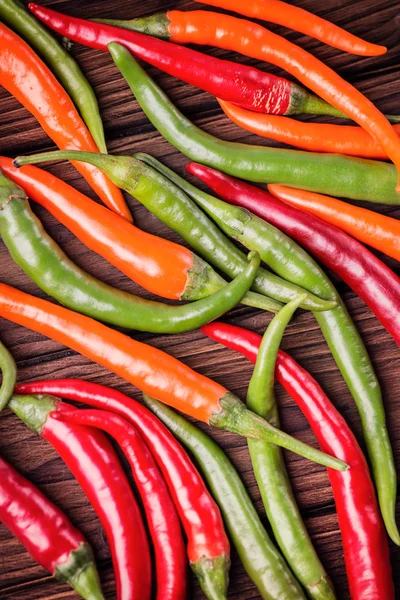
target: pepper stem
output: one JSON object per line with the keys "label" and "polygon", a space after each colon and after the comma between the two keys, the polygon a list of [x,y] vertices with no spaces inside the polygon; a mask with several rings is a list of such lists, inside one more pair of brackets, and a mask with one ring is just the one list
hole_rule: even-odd
{"label": "pepper stem", "polygon": [[220,399],[221,411],[212,415],[209,420],[209,424],[221,429],[224,429],[251,439],[260,439],[289,450],[314,462],[339,471],[347,471],[348,465],[342,461],[318,450],[311,447],[278,429],[274,427],[268,422],[246,408],[246,406],[235,396],[228,392]]}
{"label": "pepper stem", "polygon": [[203,592],[208,600],[227,600],[227,591],[229,580],[230,559],[225,555],[221,555],[214,558],[203,557],[190,565],[192,569],[198,579]]}
{"label": "pepper stem", "polygon": [[14,159],[13,165],[18,168],[25,165],[52,161],[65,160],[70,160],[88,163],[97,167],[107,175],[114,184],[128,192],[135,189],[139,178],[143,173],[144,167],[140,161],[130,156],[118,156],[93,152],[89,152],[72,150],[62,150],[58,151],[48,152],[25,156],[19,156]]}
{"label": "pepper stem", "polygon": [[98,19],[92,19],[92,21],[125,29],[141,33],[162,39],[169,40],[171,36],[168,29],[170,24],[167,13],[161,12],[150,16],[128,20]]}
{"label": "pepper stem", "polygon": [[71,552],[69,558],[65,563],[57,565],[54,574],[55,578],[68,582],[79,595],[86,600],[105,600],[102,592],[97,569],[93,560],[91,548],[88,544],[82,543],[77,549]]}
{"label": "pepper stem", "polygon": [[56,410],[58,399],[49,395],[13,395],[8,405],[8,406],[29,428],[40,434],[44,426],[49,415],[52,411]]}

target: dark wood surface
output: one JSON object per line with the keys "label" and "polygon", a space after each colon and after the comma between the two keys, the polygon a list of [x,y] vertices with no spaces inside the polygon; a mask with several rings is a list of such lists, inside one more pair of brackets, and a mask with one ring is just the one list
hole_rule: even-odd
{"label": "dark wood surface", "polygon": [[[320,57],[365,93],[386,113],[400,113],[398,74],[400,53],[399,46],[400,7],[397,0],[324,0],[295,0],[296,4],[319,14],[371,41],[389,45],[390,51],[383,57],[364,59],[339,52],[301,35],[276,27],[272,28]],[[62,461],[48,444],[29,431],[15,416],[6,411],[0,417],[0,453],[55,501],[84,533],[94,548],[106,596],[115,598],[113,574],[108,546],[97,518],[80,488]],[[110,153],[150,152],[183,174],[187,159],[161,138],[145,117],[107,54],[75,46],[73,51],[97,92],[105,125]],[[349,598],[334,502],[325,469],[292,455],[287,455],[287,463],[298,502],[318,552],[336,586],[338,600]],[[138,398],[139,392],[110,372],[39,334],[0,319],[0,336],[17,359],[20,382],[39,378],[78,377],[112,386]],[[395,343],[360,299],[340,281],[336,283],[365,341],[382,384],[396,463],[400,469],[400,387],[399,383],[400,353]],[[364,448],[357,411],[311,313],[300,312],[288,329],[282,346],[314,375],[348,421]],[[135,338],[165,350],[200,372],[222,383],[244,399],[252,367],[246,360],[208,340],[197,331],[173,337],[134,333]],[[55,581],[29,557],[24,548],[4,527],[0,525],[0,598],[4,600],[71,599],[77,596],[63,584]],[[224,117],[213,97],[151,68],[150,72],[185,114],[206,130],[225,139],[262,144],[262,140],[237,128]],[[55,148],[33,117],[0,87],[0,145],[2,154],[13,156],[19,153],[49,150]],[[74,0],[45,0],[44,4],[77,16],[131,18],[170,8],[199,8],[197,4],[184,1],[144,0],[138,2],[99,0],[95,2]],[[112,285],[150,297],[104,260],[87,249],[40,207],[33,206],[48,231],[77,264]],[[210,433],[224,448],[238,469],[263,520],[265,516],[252,471],[245,439],[215,430]],[[284,429],[307,443],[315,444],[310,428],[292,401],[278,388],[277,394]],[[4,245],[0,243],[1,281],[41,297],[45,296],[12,261]],[[231,573],[230,600],[248,600],[260,597],[233,552],[233,567]],[[263,333],[271,316],[248,308],[239,307],[225,317],[229,321]],[[136,222],[143,229],[170,239],[179,239],[135,201],[129,198]],[[76,171],[69,164],[59,164],[50,170],[93,198],[91,191]],[[277,73],[277,69],[221,50],[203,49],[216,56],[236,59]],[[400,598],[400,550],[390,544],[397,591]],[[400,218],[400,210],[393,207],[374,207],[381,212]],[[196,584],[192,581],[190,599],[203,598]],[[383,259],[398,272],[400,266],[393,260]]]}

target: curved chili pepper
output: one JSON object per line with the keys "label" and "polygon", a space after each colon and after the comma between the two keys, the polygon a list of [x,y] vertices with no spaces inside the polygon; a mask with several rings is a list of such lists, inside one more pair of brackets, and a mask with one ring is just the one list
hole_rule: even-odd
{"label": "curved chili pepper", "polygon": [[[191,164],[189,171],[196,174],[226,200],[252,210],[295,239],[347,282],[364,299],[368,298],[368,303],[381,318],[386,318],[379,303],[391,308],[390,312],[393,319],[397,318],[395,306],[398,300],[393,284],[395,275],[359,243],[334,227],[293,207],[288,206],[264,191],[199,165]],[[400,537],[395,520],[395,511],[397,488],[397,480],[392,451],[388,434],[380,386],[364,345],[342,304],[342,316],[338,319],[332,319],[332,312],[315,314],[333,355],[357,405],[372,467],[382,513],[390,538],[400,546]]]}
{"label": "curved chili pepper", "polygon": [[207,298],[185,305],[173,306],[144,299],[129,293],[118,290],[107,285],[86,273],[71,261],[45,231],[40,221],[31,211],[26,195],[20,187],[8,180],[11,189],[3,189],[8,179],[0,172],[0,234],[13,259],[36,284],[48,294],[68,308],[113,325],[156,333],[175,333],[191,330],[209,322],[237,305],[250,287],[255,277],[260,260],[258,255],[253,256],[245,269],[229,284]]}
{"label": "curved chili pepper", "polygon": [[[260,136],[312,152],[327,153],[334,153],[372,159],[387,160],[388,158],[384,150],[366,131],[359,127],[337,125],[325,123],[303,122],[288,118],[269,115],[260,115],[220,99],[217,99],[224,112],[233,122],[244,129]],[[394,125],[395,132],[400,136],[400,125]]]}
{"label": "curved chili pepper", "polygon": [[[97,152],[98,148],[75,108],[70,98],[49,69],[34,52],[29,45],[2,23],[0,23],[0,65],[1,85],[17,99],[36,118],[47,134],[61,149],[73,148],[77,150],[85,150]],[[126,219],[132,222],[132,217],[120,190],[99,170],[91,166],[73,163],[74,165],[105,204]]]}
{"label": "curved chili pepper", "polygon": [[[281,384],[303,412],[312,428],[322,449],[337,452],[351,467],[346,473],[338,473],[328,469],[328,473],[334,495],[343,542],[345,563],[350,586],[351,598],[355,600],[393,600],[394,592],[388,544],[375,493],[366,461],[355,437],[344,419],[330,401],[314,378],[286,353],[279,351],[275,371],[277,381]],[[262,336],[244,329],[223,323],[213,323],[202,328],[202,332],[222,344],[245,355],[251,361],[255,363]]]}
{"label": "curved chili pepper", "polygon": [[105,258],[129,277],[143,287],[151,292],[170,299],[193,300],[205,297],[221,288],[226,282],[206,263],[185,247],[145,232],[93,201],[70,186],[46,172],[32,167],[20,171],[12,166],[12,161],[4,157],[0,157],[0,168],[14,181],[23,187],[29,197],[43,206],[58,220],[72,231],[85,245]]}
{"label": "curved chili pepper", "polygon": [[326,196],[318,194],[271,184],[268,188],[272,195],[283,200],[287,204],[298,208],[321,219],[326,222],[342,230],[366,244],[400,261],[400,221],[391,217]]}
{"label": "curved chili pepper", "polygon": [[[150,167],[153,179],[161,178],[160,182],[164,187],[169,184],[173,186],[174,194],[174,203],[162,203],[160,195],[153,195],[142,202],[150,211],[182,237],[185,241],[208,261],[231,277],[242,267],[245,256],[215,224],[192,200],[187,193],[186,184],[190,187],[187,182],[150,155],[139,153],[133,156]],[[325,300],[313,295],[309,295],[305,290],[264,269],[259,269],[252,289],[264,294],[286,303],[301,294],[307,293],[307,297],[301,307],[305,309],[322,310],[329,310],[337,304],[333,301]],[[128,157],[121,157],[121,163],[127,161]],[[277,312],[283,306],[279,306],[272,312]],[[130,190],[133,184],[129,184],[126,179],[127,184]],[[134,190],[130,192],[134,195]]]}
{"label": "curved chili pepper", "polygon": [[[231,203],[240,206],[242,210],[251,210],[261,218],[281,228],[288,235],[297,240],[340,277],[364,300],[387,330],[400,346],[400,278],[386,265],[356,240],[336,227],[286,204],[279,200],[294,199],[303,197],[303,191],[281,186],[270,186],[278,198],[258,188],[235,180],[206,167],[192,163],[187,166],[188,172],[196,175],[203,181],[210,185],[215,192]],[[204,200],[204,206],[208,201],[207,196]],[[197,202],[203,202],[202,196]],[[215,200],[211,197],[210,204]]]}
{"label": "curved chili pepper", "polygon": [[0,4],[0,18],[4,21],[33,47],[43,58],[51,68],[77,107],[93,138],[100,152],[107,152],[103,126],[96,97],[94,91],[86,77],[73,57],[41,24],[25,7],[19,0],[2,0]]}
{"label": "curved chili pepper", "polygon": [[[169,13],[162,13],[148,17],[129,20],[96,19],[91,22],[67,16],[45,7],[30,3],[29,8],[37,17],[53,29],[66,37],[90,47],[105,50],[110,42],[118,42],[125,46],[134,54],[149,63],[172,75],[212,94],[256,112],[279,114],[326,114],[343,118],[348,118],[343,112],[335,108],[320,98],[284,78],[266,73],[254,68],[209,56],[181,46],[168,44],[159,40],[149,39],[148,35],[158,38],[170,39],[169,26]],[[400,117],[391,115],[387,117],[390,122],[399,122]]]}
{"label": "curved chili pepper", "polygon": [[371,161],[335,155],[320,154],[256,146],[223,141],[201,130],[184,117],[149,76],[138,64],[128,50],[116,44],[110,44],[109,49],[114,61],[125,78],[131,90],[147,116],[163,137],[188,157],[230,174],[250,181],[259,182],[278,183],[295,186],[331,195],[391,204],[399,204],[399,196],[394,190],[396,183],[396,170],[394,166],[383,162]]}
{"label": "curved chili pepper", "polygon": [[[316,553],[295,500],[281,451],[278,447],[258,440],[247,440],[254,472],[269,522],[272,527],[275,538],[293,573],[306,590],[309,597],[316,600],[332,600],[336,598],[332,584]],[[253,374],[249,383],[247,395],[247,407],[279,428],[279,416],[274,394],[274,375],[276,358],[285,329],[299,304],[298,298],[284,307],[271,321],[263,337]]]}
{"label": "curved chili pepper", "polygon": [[94,320],[64,308],[26,294],[4,284],[0,284],[0,316],[48,336],[104,366],[144,391],[152,393],[163,401],[198,419],[222,429],[226,429],[241,435],[264,439],[291,450],[312,460],[333,468],[346,469],[347,465],[308,446],[279,430],[249,411],[241,401],[222,386],[195,372],[176,359],[161,351],[137,341]]}
{"label": "curved chili pepper", "polygon": [[[241,272],[244,256],[216,227],[173,182],[161,173],[132,157],[104,155],[98,153],[64,152],[39,153],[28,157],[17,157],[14,161],[14,165],[29,164],[51,160],[61,160],[72,157],[98,165],[116,183],[137,199],[169,226],[180,234],[187,242],[227,274]],[[328,310],[335,306],[336,302],[310,295],[303,289],[263,270],[256,273],[261,275],[262,283],[256,286],[257,291],[270,295],[276,300],[286,302],[303,293],[307,293],[303,308],[315,310]],[[262,297],[251,294],[245,298],[243,302],[265,309],[265,304]],[[274,303],[271,307],[275,313],[280,307]],[[229,268],[229,260],[234,262],[234,267]],[[268,310],[271,305],[269,300],[266,305]],[[221,280],[218,289],[223,284]],[[203,221],[201,228],[199,222]]]}
{"label": "curved chili pepper", "polygon": [[205,4],[239,13],[245,16],[281,25],[314,38],[326,44],[349,53],[365,56],[378,56],[387,53],[386,47],[370,43],[352,34],[330,22],[306,10],[279,0],[254,0],[250,3],[246,4],[239,0],[200,0]]}
{"label": "curved chili pepper", "polygon": [[[334,108],[319,98],[310,94],[299,86],[287,80],[248,66],[217,58],[177,45],[172,45],[144,34],[148,33],[157,37],[170,37],[167,30],[157,22],[155,29],[152,25],[153,17],[131,21],[102,21],[94,22],[71,17],[39,5],[30,2],[28,7],[36,17],[54,30],[76,42],[95,48],[106,51],[108,43],[115,42],[121,43],[137,56],[149,63],[174,76],[212,94],[259,112],[271,112],[275,114],[289,114],[314,113],[345,117],[342,112]],[[158,36],[159,31],[165,33]]]}
{"label": "curved chili pepper", "polygon": [[230,548],[219,509],[210,494],[200,475],[188,455],[165,426],[144,406],[118,391],[95,383],[72,379],[62,379],[19,384],[16,389],[17,393],[26,394],[48,393],[115,413],[123,417],[135,426],[150,449],[162,473],[181,520],[188,540],[187,551],[191,567],[198,577],[205,593],[211,597],[213,588],[217,585],[217,589],[226,589],[228,585],[228,574],[230,563]]}
{"label": "curved chili pepper", "polygon": [[[222,14],[208,11],[168,11],[170,22],[168,29],[172,41],[185,44],[192,43],[215,46],[241,53],[247,56],[269,62],[284,69],[326,101],[363,127],[382,147],[399,171],[400,163],[400,140],[384,115],[362,93],[344,80],[333,70],[311,54],[282,37],[253,22]],[[400,192],[399,182],[395,191]]]}
{"label": "curved chili pepper", "polygon": [[73,410],[52,413],[52,418],[72,424],[97,428],[109,434],[116,440],[123,451],[131,467],[134,479],[143,503],[147,519],[148,526],[155,550],[157,593],[157,600],[183,600],[186,596],[187,581],[186,572],[186,556],[179,518],[165,482],[148,447],[136,429],[121,417],[104,410]]}
{"label": "curved chili pepper", "polygon": [[289,569],[285,561],[275,547],[264,528],[241,480],[233,465],[218,445],[205,433],[177,413],[144,394],[144,401],[146,405],[190,451],[194,455],[207,482],[220,508],[228,531],[242,563],[249,576],[257,587],[263,599],[283,598],[287,600],[305,600],[302,590]]}
{"label": "curved chili pepper", "polygon": [[0,388],[0,411],[6,406],[12,395],[15,387],[17,376],[17,370],[15,362],[11,354],[1,341],[0,343],[0,369],[2,377],[2,380]]}
{"label": "curved chili pepper", "polygon": [[26,479],[0,456],[0,521],[20,540],[34,560],[51,573],[55,578],[68,582],[79,595],[86,600],[104,600],[96,567],[91,549],[84,537],[72,524],[65,514],[55,505],[32,483]]}
{"label": "curved chili pepper", "polygon": [[78,481],[96,512],[105,530],[110,546],[115,574],[118,600],[149,600],[151,596],[151,565],[149,548],[146,533],[139,509],[125,474],[111,445],[102,432],[88,428],[60,422],[51,416],[54,411],[70,411],[71,407],[52,396],[22,396],[14,395],[8,406],[27,426],[49,442],[59,454]]}

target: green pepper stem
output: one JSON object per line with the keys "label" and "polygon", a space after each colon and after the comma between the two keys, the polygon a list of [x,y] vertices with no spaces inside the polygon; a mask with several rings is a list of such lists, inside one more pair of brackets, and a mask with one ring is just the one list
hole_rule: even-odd
{"label": "green pepper stem", "polygon": [[227,600],[227,591],[229,580],[230,559],[225,555],[221,555],[214,558],[203,557],[194,563],[191,563],[191,568],[198,579],[202,590],[208,600]]}
{"label": "green pepper stem", "polygon": [[278,429],[272,426],[270,423],[249,410],[245,406],[238,398],[228,392],[220,399],[221,411],[212,415],[209,420],[209,424],[219,428],[224,429],[251,439],[260,439],[289,450],[314,462],[339,471],[346,471],[349,465],[338,459],[311,447]]}
{"label": "green pepper stem", "polygon": [[88,544],[82,543],[77,549],[71,552],[66,562],[57,565],[54,574],[55,578],[68,582],[77,593],[85,600],[105,600],[101,588],[98,572],[94,563],[91,549]]}
{"label": "green pepper stem", "polygon": [[46,162],[64,160],[73,160],[88,163],[99,168],[119,187],[128,191],[135,188],[138,180],[143,171],[143,165],[135,158],[128,156],[116,156],[102,153],[71,150],[60,150],[56,151],[35,154],[28,156],[19,156],[14,159],[13,164],[16,168],[30,164],[36,164]]}
{"label": "green pepper stem", "polygon": [[275,406],[274,389],[276,358],[284,332],[294,313],[304,300],[306,296],[306,294],[295,299],[289,303],[273,318],[264,334],[258,353],[256,362],[253,373],[248,387],[247,398],[247,405],[249,409],[265,419],[271,422]]}
{"label": "green pepper stem", "polygon": [[9,408],[32,430],[39,434],[41,433],[49,415],[57,408],[58,399],[49,395],[13,395],[8,405]]}
{"label": "green pepper stem", "polygon": [[167,13],[161,12],[147,17],[131,19],[132,20],[94,19],[91,20],[95,22],[118,27],[141,33],[162,39],[168,40],[171,36],[168,30],[171,21],[168,18]]}

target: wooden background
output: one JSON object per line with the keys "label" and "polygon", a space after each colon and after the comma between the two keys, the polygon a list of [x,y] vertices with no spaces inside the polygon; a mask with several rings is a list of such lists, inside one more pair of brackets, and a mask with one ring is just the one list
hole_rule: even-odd
{"label": "wooden background", "polygon": [[[398,0],[324,0],[323,6],[316,0],[295,0],[296,4],[319,14],[371,41],[388,45],[390,50],[385,56],[365,59],[341,53],[303,36],[277,27],[272,27],[325,61],[356,86],[387,113],[400,113],[398,74],[399,64],[400,13]],[[113,574],[108,546],[97,518],[76,481],[48,443],[35,436],[13,415],[6,411],[0,417],[0,453],[64,509],[94,547],[106,597],[115,598]],[[158,157],[182,174],[188,160],[162,139],[145,117],[107,54],[75,46],[73,50],[96,91],[100,102],[110,152],[124,154],[145,151]],[[338,599],[349,599],[334,501],[325,469],[289,454],[287,460],[293,486],[303,515],[319,554],[336,586]],[[140,399],[137,390],[96,364],[42,336],[0,319],[0,336],[17,359],[20,382],[39,378],[78,377],[115,387]],[[399,382],[400,354],[396,344],[361,300],[341,282],[336,283],[365,341],[382,384],[396,463],[400,469],[400,387]],[[299,312],[284,338],[283,347],[314,375],[347,420],[362,444],[358,414],[315,321],[310,313]],[[244,399],[252,367],[245,359],[219,346],[196,332],[172,337],[135,333],[135,338],[165,350],[200,372],[222,383]],[[4,527],[0,526],[0,598],[4,600],[71,599],[77,597],[64,584],[56,582],[30,558],[22,546]],[[185,114],[204,129],[225,139],[262,144],[262,140],[239,129],[225,118],[212,96],[150,68],[150,72]],[[0,153],[12,156],[21,153],[50,150],[55,148],[33,117],[0,88]],[[194,9],[200,5],[185,1],[143,0],[139,2],[124,0],[109,1],[47,0],[43,4],[77,16],[131,18],[171,8]],[[33,206],[48,231],[77,264],[112,285],[150,297],[99,256],[88,250],[40,207]],[[260,514],[265,522],[264,512],[252,472],[245,440],[235,435],[212,431],[213,436],[227,452],[238,469]],[[279,388],[278,399],[284,429],[307,443],[315,443],[310,428],[292,401]],[[4,245],[0,242],[1,281],[41,297],[45,296],[12,261]],[[251,600],[259,597],[234,553],[229,600]],[[239,307],[225,317],[229,321],[262,333],[271,317],[254,309]],[[136,223],[145,230],[176,241],[176,236],[133,200],[128,198]],[[92,197],[91,189],[68,163],[51,167],[53,172]],[[275,68],[219,50],[206,48],[207,52],[277,72]],[[390,545],[397,592],[400,598],[400,550]],[[375,207],[380,211],[400,218],[400,207]],[[193,580],[190,599],[201,599],[202,594]],[[400,272],[396,261],[383,258],[393,269]]]}

